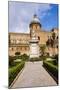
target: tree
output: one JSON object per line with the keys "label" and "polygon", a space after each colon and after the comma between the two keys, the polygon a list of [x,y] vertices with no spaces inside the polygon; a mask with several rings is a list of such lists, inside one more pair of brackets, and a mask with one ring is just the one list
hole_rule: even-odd
{"label": "tree", "polygon": [[45,52],[46,46],[45,45],[41,46],[40,45],[41,54],[43,57]]}
{"label": "tree", "polygon": [[53,53],[54,56],[55,54],[56,42],[56,35],[54,31],[54,29],[52,29],[52,33],[50,37],[50,39],[49,37],[46,43],[46,45],[50,48],[51,46]]}

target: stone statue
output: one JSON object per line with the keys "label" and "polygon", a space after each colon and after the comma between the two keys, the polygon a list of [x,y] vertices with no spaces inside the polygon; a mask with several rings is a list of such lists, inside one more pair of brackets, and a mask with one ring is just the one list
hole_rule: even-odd
{"label": "stone statue", "polygon": [[37,35],[36,34],[35,30],[32,30],[32,39],[38,39]]}
{"label": "stone statue", "polygon": [[35,31],[36,30],[32,30],[32,37],[35,37],[36,36]]}

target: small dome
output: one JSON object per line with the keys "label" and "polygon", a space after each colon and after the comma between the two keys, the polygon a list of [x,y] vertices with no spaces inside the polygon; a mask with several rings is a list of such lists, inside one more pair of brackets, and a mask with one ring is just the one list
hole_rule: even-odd
{"label": "small dome", "polygon": [[38,17],[36,16],[38,15],[34,15],[32,21],[31,20],[30,26],[33,24],[39,24],[41,28],[41,26],[40,21]]}

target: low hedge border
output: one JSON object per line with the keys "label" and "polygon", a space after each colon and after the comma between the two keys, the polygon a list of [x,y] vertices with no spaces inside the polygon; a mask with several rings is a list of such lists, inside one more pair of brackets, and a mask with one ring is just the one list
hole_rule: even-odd
{"label": "low hedge border", "polygon": [[28,60],[32,62],[37,61],[41,61],[41,59],[36,57],[35,58],[31,58]]}
{"label": "low hedge border", "polygon": [[53,74],[53,75],[58,81],[58,67],[54,65],[48,61],[43,61],[43,65],[49,72]]}
{"label": "low hedge border", "polygon": [[14,67],[9,69],[9,87],[17,75],[21,70],[24,66],[25,62],[23,61],[16,66],[14,66]]}

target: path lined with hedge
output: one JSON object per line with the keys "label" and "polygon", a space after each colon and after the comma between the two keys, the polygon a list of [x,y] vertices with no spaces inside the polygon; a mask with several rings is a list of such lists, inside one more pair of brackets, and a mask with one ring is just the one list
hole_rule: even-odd
{"label": "path lined with hedge", "polygon": [[31,87],[40,86],[46,86],[57,85],[55,81],[50,75],[43,67],[42,65],[42,61],[38,61],[40,62],[26,62],[25,67],[22,73],[21,74],[12,87],[13,88],[27,87]]}

